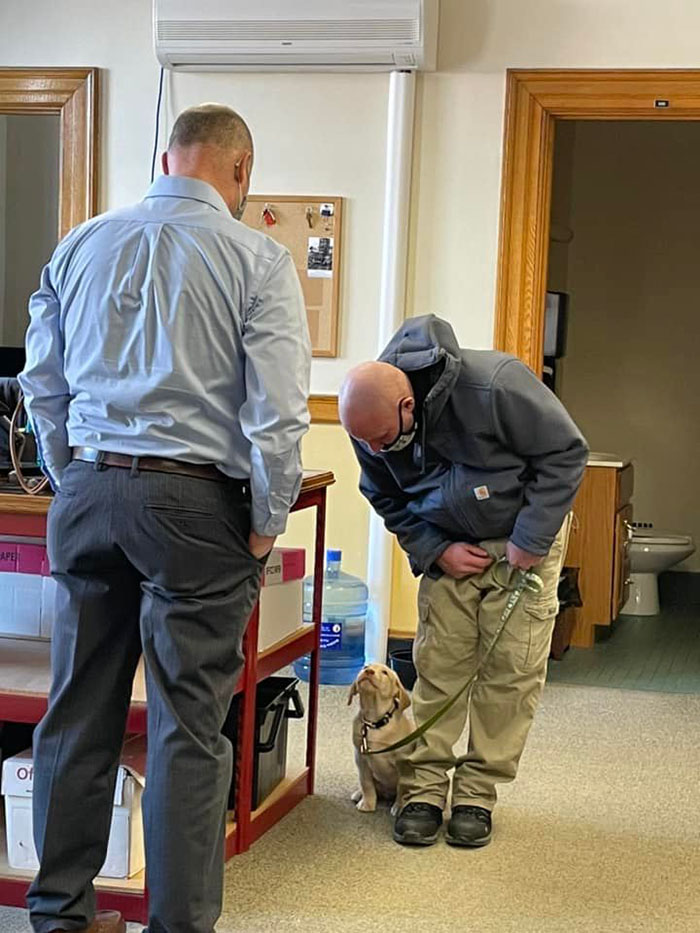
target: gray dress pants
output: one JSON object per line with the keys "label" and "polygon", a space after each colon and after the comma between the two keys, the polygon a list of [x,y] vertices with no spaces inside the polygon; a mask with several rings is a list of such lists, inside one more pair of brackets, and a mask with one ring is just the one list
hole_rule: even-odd
{"label": "gray dress pants", "polygon": [[150,908],[149,933],[211,933],[221,912],[226,806],[232,771],[232,748],[221,732],[243,664],[242,637],[258,594],[263,563],[252,556],[247,546],[250,524],[249,491],[236,481],[221,483],[178,475],[125,469],[72,461],[48,516],[48,545],[53,575],[59,584],[59,605],[52,646],[53,679],[48,712],[35,733],[34,834],[41,867],[27,897],[35,933],[89,926],[96,908],[93,880],[105,860],[116,775],[135,670],[142,652],[145,660],[148,703],[148,767],[143,806]]}

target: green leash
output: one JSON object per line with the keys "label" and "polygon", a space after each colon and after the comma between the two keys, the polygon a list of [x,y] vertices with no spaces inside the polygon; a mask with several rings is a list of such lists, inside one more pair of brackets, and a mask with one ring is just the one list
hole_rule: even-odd
{"label": "green leash", "polygon": [[[543,581],[533,570],[526,571],[518,570],[514,587],[502,587],[511,590],[511,594],[500,618],[498,627],[474,674],[439,710],[406,737],[385,748],[370,750],[366,733],[362,735],[361,751],[362,755],[377,755],[392,752],[411,744],[436,724],[474,684],[483,670],[510,618],[525,592],[536,594],[543,590]],[[501,558],[499,564],[506,562],[506,558]]]}

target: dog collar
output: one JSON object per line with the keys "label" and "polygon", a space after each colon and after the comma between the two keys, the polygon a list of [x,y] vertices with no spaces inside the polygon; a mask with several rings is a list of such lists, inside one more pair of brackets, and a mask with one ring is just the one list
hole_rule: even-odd
{"label": "dog collar", "polygon": [[361,753],[366,754],[369,749],[368,736],[370,730],[379,730],[388,724],[391,720],[396,712],[399,708],[399,700],[395,696],[392,708],[378,720],[373,722],[363,719],[361,730]]}
{"label": "dog collar", "polygon": [[371,722],[363,719],[363,729],[371,729],[376,730],[382,728],[390,722],[399,707],[399,701],[397,697],[394,697],[392,708],[378,720],[374,722]]}

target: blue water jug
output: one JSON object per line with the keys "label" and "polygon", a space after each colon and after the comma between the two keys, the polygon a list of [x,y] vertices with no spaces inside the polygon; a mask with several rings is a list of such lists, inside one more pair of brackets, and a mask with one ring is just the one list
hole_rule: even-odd
{"label": "blue water jug", "polygon": [[[326,564],[323,593],[320,665],[320,682],[324,684],[342,685],[352,683],[364,664],[365,654],[365,628],[368,604],[368,588],[361,579],[341,571],[342,551],[329,549],[326,553]],[[310,576],[304,580],[303,613],[304,623],[312,622],[313,593],[314,577]],[[306,656],[294,662],[295,675],[305,681],[309,681],[310,657]]]}

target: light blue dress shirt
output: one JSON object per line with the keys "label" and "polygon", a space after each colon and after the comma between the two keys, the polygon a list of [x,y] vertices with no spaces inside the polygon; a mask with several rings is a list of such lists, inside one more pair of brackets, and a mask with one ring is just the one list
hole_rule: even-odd
{"label": "light blue dress shirt", "polygon": [[214,464],[231,477],[251,480],[254,531],[266,535],[281,534],[302,481],[300,442],[309,425],[308,398],[311,352],[304,302],[290,252],[270,238],[234,220],[217,190],[199,179],[163,175],[151,186],[143,202],[103,214],[75,228],[62,240],[42,274],[40,289],[30,298],[30,323],[26,340],[27,362],[20,381],[46,473],[57,487],[74,446],[89,446],[106,451]]}

